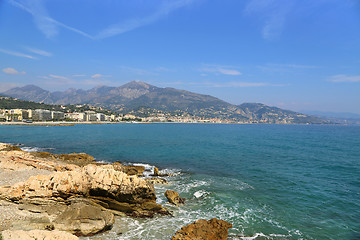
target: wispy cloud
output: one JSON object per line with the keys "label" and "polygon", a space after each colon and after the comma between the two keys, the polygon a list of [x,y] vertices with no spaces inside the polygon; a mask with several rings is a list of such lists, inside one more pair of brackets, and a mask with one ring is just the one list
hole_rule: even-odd
{"label": "wispy cloud", "polygon": [[97,73],[98,74],[93,74],[91,77],[92,79],[103,78],[111,77],[111,75],[105,75]]}
{"label": "wispy cloud", "polygon": [[25,54],[20,52],[7,50],[5,49],[1,49],[0,47],[0,52],[10,55],[20,57],[31,59],[37,59],[37,58],[31,55]]}
{"label": "wispy cloud", "polygon": [[222,88],[227,88],[232,87],[239,88],[258,87],[283,87],[287,85],[283,84],[276,84],[264,82],[249,82],[237,81],[233,81],[231,82],[224,82],[220,83],[210,82],[197,83],[193,83],[193,85],[204,85],[209,87]]}
{"label": "wispy cloud", "polygon": [[294,7],[295,0],[280,1],[274,0],[251,0],[247,5],[244,11],[244,15],[249,16],[255,16],[263,22],[262,33],[263,38],[268,40],[277,38],[282,32],[286,22],[286,18],[290,11]]}
{"label": "wispy cloud", "polygon": [[300,70],[311,69],[315,69],[322,68],[319,66],[311,65],[293,64],[276,64],[270,63],[272,64],[267,64],[259,66],[256,67],[258,68],[265,71],[278,72],[288,72],[300,69]]}
{"label": "wispy cloud", "polygon": [[243,74],[238,70],[234,68],[236,67],[228,66],[214,65],[208,64],[204,64],[204,67],[200,68],[199,70],[200,72],[204,72],[220,74],[236,76]]}
{"label": "wispy cloud", "polygon": [[52,56],[52,53],[42,50],[34,48],[28,47],[26,47],[24,48],[31,52],[39,55],[48,57]]}
{"label": "wispy cloud", "polygon": [[45,36],[49,38],[53,37],[57,35],[59,31],[59,27],[61,27],[79,34],[92,39],[94,38],[92,36],[80,30],[67,25],[56,20],[50,17],[46,8],[43,0],[33,0],[29,1],[21,0],[9,0],[10,3],[19,8],[27,12],[33,16],[35,23],[38,28]]}
{"label": "wispy cloud", "polygon": [[171,1],[164,1],[162,5],[158,9],[158,10],[151,14],[142,18],[136,18],[127,20],[123,22],[112,25],[106,28],[94,37],[97,39],[101,39],[121,34],[143,26],[151,24],[159,20],[174,11],[180,8],[190,4],[195,0],[173,0]]}
{"label": "wispy cloud", "polygon": [[342,74],[338,74],[340,75],[335,75],[328,78],[328,81],[336,83],[346,82],[351,83],[360,82],[360,75],[350,76]]}
{"label": "wispy cloud", "polygon": [[2,69],[2,70],[5,74],[14,75],[23,75],[27,73],[23,71],[19,71],[13,68],[9,68],[11,67],[7,68]]}
{"label": "wispy cloud", "polygon": [[78,29],[65,24],[52,18],[45,7],[43,0],[34,0],[30,1],[22,0],[9,0],[13,5],[29,13],[33,16],[35,23],[39,30],[44,33],[46,37],[50,38],[56,36],[59,31],[59,27],[69,30],[73,32],[81,35],[90,39],[102,39],[118,35],[155,22],[166,16],[172,12],[178,9],[186,6],[190,4],[196,0],[181,0],[163,1],[159,8],[154,12],[150,15],[139,18],[135,18],[126,20],[106,27],[97,34],[91,35],[85,32]]}
{"label": "wispy cloud", "polygon": [[72,75],[72,77],[85,77],[88,75],[84,74],[76,74]]}

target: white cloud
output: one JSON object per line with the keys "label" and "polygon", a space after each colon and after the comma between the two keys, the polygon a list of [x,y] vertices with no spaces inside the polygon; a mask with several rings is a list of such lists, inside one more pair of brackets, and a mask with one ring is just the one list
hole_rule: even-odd
{"label": "white cloud", "polygon": [[9,68],[11,67],[7,68],[2,69],[2,70],[5,74],[14,75],[23,75],[27,73],[23,71],[20,72],[17,70],[13,68]]}
{"label": "white cloud", "polygon": [[0,49],[0,52],[10,55],[20,57],[31,59],[37,59],[36,57],[26,54],[14,51],[10,51],[5,49]]}
{"label": "white cloud", "polygon": [[236,76],[242,75],[242,73],[233,67],[231,66],[225,66],[215,65],[205,64],[203,68],[199,69],[199,71],[204,72],[214,73],[219,74],[229,75]]}
{"label": "white cloud", "polygon": [[191,4],[194,0],[174,0],[170,1],[164,1],[160,8],[152,14],[148,16],[142,18],[138,18],[130,19],[126,21],[112,25],[106,28],[100,32],[94,37],[97,39],[101,39],[121,34],[143,26],[151,24],[159,20],[167,15],[172,12],[180,8]]}
{"label": "white cloud", "polygon": [[265,71],[278,72],[288,72],[293,71],[297,69],[305,70],[306,69],[315,69],[322,68],[319,66],[310,65],[292,64],[274,64],[270,63],[272,64],[266,64],[261,66],[257,66],[257,68],[258,68]]}
{"label": "white cloud", "polygon": [[92,39],[102,39],[114,36],[133,30],[142,26],[148,25],[153,23],[159,20],[174,11],[178,9],[186,6],[191,4],[194,0],[180,0],[164,1],[158,9],[150,15],[138,18],[129,19],[123,22],[113,24],[105,28],[95,35],[91,35],[73,27],[69,26],[50,17],[44,4],[44,1],[40,0],[24,1],[26,0],[9,0],[13,5],[29,13],[33,16],[35,23],[39,30],[44,33],[46,37],[50,38],[56,36],[59,32],[58,28],[61,27],[86,37]]}
{"label": "white cloud", "polygon": [[33,0],[29,1],[19,0],[9,0],[13,5],[29,13],[33,16],[35,23],[38,28],[46,37],[50,38],[55,36],[59,33],[58,27],[61,27],[79,34],[92,39],[94,38],[92,36],[82,31],[62,23],[50,17],[46,9],[42,0]]}
{"label": "white cloud", "polygon": [[232,81],[234,82],[224,82],[220,83],[210,82],[196,83],[192,83],[192,85],[204,85],[209,87],[224,88],[232,87],[234,88],[238,88],[257,87],[283,87],[287,85],[283,84],[276,84],[264,82],[238,82]]}
{"label": "white cloud", "polygon": [[39,55],[48,57],[52,56],[52,53],[42,50],[34,48],[26,47],[27,50],[31,52]]}
{"label": "white cloud", "polygon": [[213,87],[242,87],[240,88],[249,87],[267,87],[272,86],[272,87],[276,86],[277,87],[283,86],[285,85],[277,84],[273,84],[262,82],[228,82],[230,83],[213,84]]}
{"label": "white cloud", "polygon": [[282,33],[284,26],[286,22],[286,18],[290,11],[294,7],[295,0],[278,1],[276,0],[251,0],[245,8],[244,13],[246,15],[254,15],[262,21],[263,21],[262,35],[264,39],[273,39],[278,37]]}
{"label": "white cloud", "polygon": [[340,75],[335,75],[328,78],[328,81],[337,83],[342,82],[348,82],[352,83],[356,82],[360,82],[360,75],[350,76],[342,74],[338,74]]}
{"label": "white cloud", "polygon": [[95,74],[90,77],[92,78],[100,78],[104,76],[100,74],[99,74]]}
{"label": "white cloud", "polygon": [[66,77],[57,75],[49,74],[48,76],[55,79],[59,79],[64,80],[69,79]]}

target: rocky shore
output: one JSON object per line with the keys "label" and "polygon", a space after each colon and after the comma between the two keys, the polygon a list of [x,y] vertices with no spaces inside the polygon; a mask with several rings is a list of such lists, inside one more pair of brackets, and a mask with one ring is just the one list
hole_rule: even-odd
{"label": "rocky shore", "polygon": [[[45,152],[29,152],[23,151],[18,147],[7,144],[0,143],[0,220],[0,239],[75,239],[82,236],[91,236],[111,229],[115,222],[115,216],[128,216],[136,218],[151,218],[155,216],[171,217],[171,212],[156,202],[156,198],[154,184],[165,184],[167,183],[156,167],[151,178],[145,178],[143,174],[145,169],[143,166],[125,166],[118,162],[109,164],[95,162],[93,157],[85,153],[57,154]],[[227,229],[232,225],[221,220],[213,219],[209,221],[203,220],[178,230],[182,232],[174,234],[173,239],[227,239]],[[185,199],[181,198],[178,193],[168,190],[166,196],[171,204],[177,206],[185,203]]]}

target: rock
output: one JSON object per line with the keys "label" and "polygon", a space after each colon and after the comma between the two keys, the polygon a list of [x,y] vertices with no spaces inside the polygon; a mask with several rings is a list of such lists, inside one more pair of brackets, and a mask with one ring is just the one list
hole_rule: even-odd
{"label": "rock", "polygon": [[110,229],[114,223],[115,219],[113,214],[107,211],[83,201],[78,201],[80,202],[75,202],[70,205],[52,222],[57,230],[66,231],[71,233],[77,236],[90,236]]}
{"label": "rock", "polygon": [[[129,176],[123,172],[116,171],[112,165],[104,165],[100,166],[92,165],[88,165],[76,171],[55,172],[55,173],[48,175],[31,176],[26,182],[15,184],[11,186],[6,186],[0,187],[0,198],[16,202],[24,202],[34,199],[38,199],[38,201],[55,199],[57,201],[65,201],[75,196],[78,197],[88,198],[97,197],[99,201],[103,201],[103,207],[107,206],[111,209],[128,212],[143,211],[141,210],[151,211],[147,209],[143,209],[144,203],[149,202],[155,203],[156,199],[154,186],[143,179],[133,176]],[[120,204],[108,204],[112,200]],[[108,203],[103,199],[109,199]]]}
{"label": "rock", "polygon": [[15,146],[8,144],[1,143],[0,146],[0,151],[22,151],[20,147],[16,146]]}
{"label": "rock", "polygon": [[60,154],[55,154],[47,152],[31,152],[29,153],[32,157],[37,158],[41,158],[51,160],[64,161],[62,162],[71,163],[80,166],[84,166],[95,162],[93,157],[85,153],[80,153]]}
{"label": "rock", "polygon": [[145,167],[143,166],[134,166],[128,165],[130,166],[123,165],[118,162],[116,162],[112,164],[115,170],[123,172],[129,175],[143,176],[144,170],[145,172]]}
{"label": "rock", "polygon": [[152,184],[168,184],[168,181],[166,179],[160,178],[153,178],[149,179],[146,179],[146,181]]}
{"label": "rock", "polygon": [[6,230],[0,233],[0,239],[5,240],[34,240],[38,239],[49,240],[78,240],[78,237],[75,236],[70,233],[67,232],[54,230],[55,231],[37,230],[26,231],[20,230]]}
{"label": "rock", "polygon": [[216,217],[208,221],[204,219],[197,220],[197,221],[186,226],[181,228],[181,230],[177,231],[175,235],[170,240],[195,240],[193,239],[200,240],[226,240],[228,236],[228,229],[232,227],[232,224],[222,220],[218,220]]}
{"label": "rock", "polygon": [[156,176],[159,176],[159,169],[156,167],[154,167],[154,174],[152,175]]}
{"label": "rock", "polygon": [[23,220],[19,220],[13,223],[11,227],[11,230],[23,230],[27,231],[34,230],[54,230],[55,228],[53,224],[48,217],[44,216],[40,217],[33,217],[27,218]]}
{"label": "rock", "polygon": [[185,199],[180,197],[178,193],[178,192],[170,190],[168,190],[165,192],[165,196],[168,200],[168,202],[176,206],[180,204],[183,204],[185,201]]}
{"label": "rock", "polygon": [[93,157],[88,154],[84,153],[71,153],[69,154],[64,154],[56,155],[56,157],[60,160],[72,163],[80,166],[84,166],[91,163],[95,162]]}

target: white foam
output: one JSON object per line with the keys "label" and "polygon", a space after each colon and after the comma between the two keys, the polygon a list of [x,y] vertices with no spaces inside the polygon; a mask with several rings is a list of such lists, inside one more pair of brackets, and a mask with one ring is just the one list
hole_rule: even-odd
{"label": "white foam", "polygon": [[29,152],[38,152],[50,150],[54,150],[56,148],[47,148],[31,147],[21,147],[21,150]]}
{"label": "white foam", "polygon": [[209,194],[209,193],[203,190],[198,190],[200,191],[197,191],[193,194],[195,198],[200,198]]}

